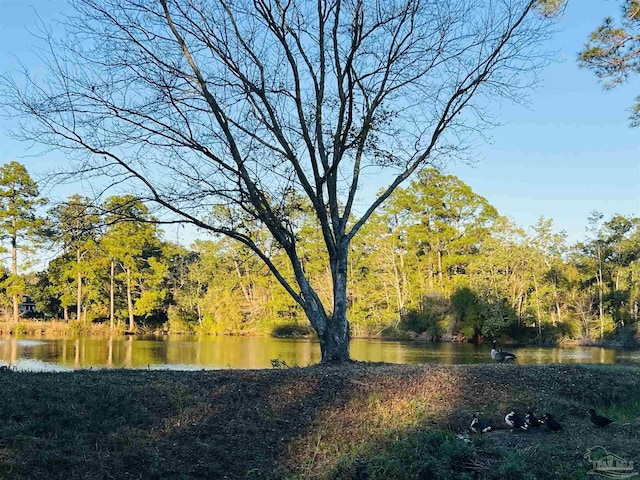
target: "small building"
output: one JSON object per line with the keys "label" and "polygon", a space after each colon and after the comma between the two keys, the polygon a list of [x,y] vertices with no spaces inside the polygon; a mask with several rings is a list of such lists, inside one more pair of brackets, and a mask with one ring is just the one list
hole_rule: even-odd
{"label": "small building", "polygon": [[22,300],[18,307],[20,315],[32,315],[37,313],[36,306],[35,302],[29,296],[25,295]]}

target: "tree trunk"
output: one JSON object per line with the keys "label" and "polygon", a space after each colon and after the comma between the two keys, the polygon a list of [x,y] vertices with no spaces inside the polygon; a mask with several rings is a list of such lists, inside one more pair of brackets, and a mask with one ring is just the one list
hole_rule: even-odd
{"label": "tree trunk", "polygon": [[115,299],[114,286],[115,266],[115,262],[112,257],[110,268],[110,328],[112,331],[115,327]]}
{"label": "tree trunk", "polygon": [[349,352],[349,324],[347,318],[347,274],[348,248],[343,248],[338,251],[335,259],[331,262],[333,282],[334,307],[332,316],[322,322],[325,328],[318,331],[321,350],[321,363],[346,361],[350,359]]}
{"label": "tree trunk", "polygon": [[243,283],[244,277],[240,269],[240,266],[234,257],[233,261],[236,272],[238,276],[238,282],[245,298],[250,305],[253,301],[253,300],[249,290]]}
{"label": "tree trunk", "polygon": [[396,304],[398,312],[402,312],[404,308],[404,286],[401,277],[402,273],[396,262],[395,254],[393,252],[392,255],[393,263],[392,261],[394,280],[394,285],[396,292]]}
{"label": "tree trunk", "polygon": [[133,306],[131,288],[131,272],[129,268],[126,269],[127,289],[127,302],[129,318],[129,331],[131,332],[135,331],[135,326],[133,310]]}
{"label": "tree trunk", "polygon": [[600,331],[600,340],[604,339],[603,338],[604,328],[604,319],[603,296],[603,279],[602,258],[601,254],[600,247],[598,247],[597,256],[598,254],[598,272],[597,279],[599,294],[599,309]]}
{"label": "tree trunk", "polygon": [[79,249],[76,250],[77,256],[77,266],[78,270],[77,275],[77,319],[79,322],[81,318],[82,308],[82,276],[80,270],[80,262],[81,258]]}
{"label": "tree trunk", "polygon": [[541,319],[540,296],[538,284],[536,276],[534,272],[533,276],[534,286],[536,297],[536,315],[538,334],[538,338],[541,338]]}
{"label": "tree trunk", "polygon": [[[15,234],[16,228],[16,219],[14,218],[12,219],[13,225],[13,233],[11,238],[12,252],[12,274],[16,280],[17,278],[17,235]],[[19,319],[19,297],[17,293],[14,293],[12,297],[13,309],[13,321],[18,323]]]}
{"label": "tree trunk", "polygon": [[562,312],[560,303],[559,299],[558,288],[558,272],[554,268],[553,275],[553,296],[555,304],[556,314],[556,318],[553,319],[553,327],[555,328],[560,323],[562,323]]}
{"label": "tree trunk", "polygon": [[517,318],[518,328],[521,328],[522,324],[522,315],[523,309],[524,299],[522,295],[518,295],[517,312]]}
{"label": "tree trunk", "polygon": [[443,284],[444,286],[443,279],[443,256],[442,252],[438,246],[437,254],[438,262],[438,278],[439,282],[440,292],[443,292],[444,289]]}
{"label": "tree trunk", "polygon": [[431,254],[429,254],[428,261],[428,273],[429,287],[429,291],[432,292],[434,291],[434,270],[433,259]]}
{"label": "tree trunk", "polygon": [[321,351],[321,363],[349,361],[350,358],[349,353],[349,329],[346,315],[342,317],[338,317],[334,314],[331,319],[328,320],[324,335],[319,335]]}

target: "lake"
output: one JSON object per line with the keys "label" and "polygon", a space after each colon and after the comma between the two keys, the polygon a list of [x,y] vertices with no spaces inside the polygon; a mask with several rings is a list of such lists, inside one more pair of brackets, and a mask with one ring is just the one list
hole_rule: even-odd
{"label": "lake", "polygon": [[[279,339],[267,337],[225,337],[170,335],[157,337],[143,336],[129,336],[50,339],[46,338],[29,339],[9,337],[0,339],[0,365],[8,365],[18,370],[33,371],[59,371],[94,368],[171,369],[179,370],[272,368],[271,359],[280,359],[290,366],[306,366],[320,362],[320,349],[317,341],[308,339]],[[351,355],[354,360],[410,364],[424,363],[459,364],[491,363],[489,344],[478,346],[468,344],[411,342],[353,339],[351,346]],[[640,364],[640,350],[629,350],[595,347],[568,347],[510,346],[506,349],[518,355],[517,363],[619,363]]]}

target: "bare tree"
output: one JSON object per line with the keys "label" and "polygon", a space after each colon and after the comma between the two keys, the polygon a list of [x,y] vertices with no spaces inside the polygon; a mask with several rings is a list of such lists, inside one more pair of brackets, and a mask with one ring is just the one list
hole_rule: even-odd
{"label": "bare tree", "polygon": [[[441,165],[462,154],[465,148],[489,122],[485,107],[500,98],[519,99],[545,58],[540,47],[550,24],[539,9],[539,0],[71,0],[77,14],[64,21],[65,38],[45,35],[49,71],[45,81],[36,81],[27,71],[23,77],[4,78],[5,102],[25,118],[21,136],[75,154],[74,177],[100,175],[114,185],[126,186],[165,209],[167,221],[188,222],[214,233],[226,235],[248,246],[266,265],[304,311],[320,339],[322,362],[349,359],[349,327],[347,317],[347,269],[350,242],[372,213],[416,170],[426,165]],[[323,236],[332,282],[332,304],[324,305],[301,264],[295,212],[301,197],[310,205]],[[366,196],[368,178],[386,179],[386,186],[379,194]],[[284,251],[290,263],[285,272],[271,260],[274,246]]]}

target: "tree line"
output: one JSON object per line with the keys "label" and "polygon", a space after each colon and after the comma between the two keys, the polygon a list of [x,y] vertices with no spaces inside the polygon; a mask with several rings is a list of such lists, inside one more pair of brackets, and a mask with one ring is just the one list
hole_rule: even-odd
{"label": "tree line", "polygon": [[[552,33],[554,19],[564,9],[565,0],[461,1],[457,2],[352,0],[275,0],[203,1],[169,0],[147,3],[130,0],[84,0],[71,2],[72,13],[51,34],[43,35],[44,80],[30,71],[0,76],[0,104],[20,123],[15,137],[65,153],[72,162],[56,174],[78,181],[104,179],[108,188],[116,186],[135,194],[136,199],[160,209],[166,221],[185,222],[240,243],[262,262],[305,315],[319,339],[323,363],[349,359],[350,316],[355,304],[350,292],[353,243],[375,213],[424,168],[445,165],[453,159],[468,158],[478,133],[494,124],[485,102],[522,99],[549,58],[544,46]],[[600,63],[618,65],[625,41],[609,55],[607,38],[620,32],[605,28],[581,61],[598,72]],[[307,239],[301,239],[292,218],[319,230],[325,268],[308,264]],[[445,283],[467,272],[446,272],[445,266],[451,259],[443,244],[435,246],[434,281],[446,296]],[[370,171],[389,182],[361,208],[354,208]],[[128,324],[135,324],[134,270],[120,265],[126,278]],[[110,276],[110,318],[115,319],[118,267],[114,259]],[[604,269],[598,280],[600,333],[605,335]],[[520,295],[516,307],[518,322],[531,295]],[[636,2],[630,2],[624,18],[635,18]],[[538,304],[538,334],[542,333],[542,303]],[[539,297],[541,279],[534,279]],[[625,63],[624,73],[635,64]],[[329,270],[331,279],[319,274]]]}
{"label": "tree line", "polygon": [[[618,214],[606,219],[598,212],[592,213],[584,240],[568,246],[565,233],[555,231],[551,219],[541,218],[529,231],[517,226],[458,178],[427,167],[405,188],[398,189],[355,238],[349,254],[347,304],[351,336],[473,341],[481,337],[507,336],[521,340],[601,339],[611,335],[628,335],[637,322],[640,291],[640,219]],[[250,248],[223,236],[197,240],[188,247],[164,240],[161,228],[146,204],[132,195],[112,196],[100,203],[76,194],[55,205],[40,196],[36,185],[23,165],[11,161],[0,168],[0,230],[11,268],[3,266],[0,299],[8,317],[17,320],[19,299],[26,294],[36,302],[36,317],[89,324],[103,323],[114,329],[134,331],[145,329],[216,334],[306,334],[311,332],[306,315]],[[301,269],[319,286],[318,293],[323,302],[332,302],[331,273],[322,243],[322,231],[301,196],[288,201],[290,223],[300,245]],[[44,269],[33,272],[26,260],[45,250],[57,252]],[[274,244],[269,257],[286,275],[294,276],[282,251]]]}
{"label": "tree line", "polygon": [[[350,321],[355,299],[349,295],[352,245],[375,212],[424,167],[445,165],[453,159],[468,158],[479,133],[495,123],[485,108],[490,101],[523,99],[548,57],[543,48],[552,32],[554,15],[564,2],[556,0],[515,0],[506,2],[397,0],[388,3],[377,0],[235,0],[160,0],[154,3],[131,0],[74,0],[63,24],[41,39],[46,58],[45,79],[28,70],[0,77],[0,103],[20,125],[15,137],[62,152],[70,160],[59,165],[58,178],[87,181],[104,180],[106,188],[118,186],[162,212],[164,221],[186,222],[244,245],[238,255],[260,260],[304,314],[319,339],[322,362],[349,360]],[[241,283],[235,286],[238,297],[254,305],[263,305],[262,291],[250,283],[238,261]],[[367,206],[359,202],[369,174],[389,180],[376,195],[367,195]],[[217,304],[228,301],[237,318],[250,318],[224,284]],[[286,300],[275,312],[287,312],[292,301]],[[206,325],[209,318],[196,312],[196,319]],[[311,239],[300,236],[300,228],[310,230]],[[114,265],[114,292],[117,288],[118,265]],[[236,252],[236,248],[216,243],[216,247]],[[232,264],[232,279],[240,276]],[[376,321],[377,311],[365,323]],[[129,303],[135,306],[135,291]]]}

